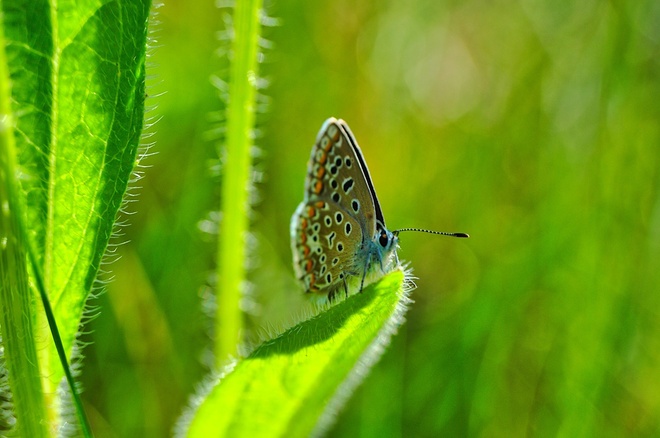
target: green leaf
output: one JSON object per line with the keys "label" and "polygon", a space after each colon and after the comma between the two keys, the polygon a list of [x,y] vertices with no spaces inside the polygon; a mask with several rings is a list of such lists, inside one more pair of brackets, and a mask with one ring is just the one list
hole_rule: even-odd
{"label": "green leaf", "polygon": [[201,402],[192,417],[183,421],[190,421],[186,436],[193,437],[219,436],[236,437],[306,437],[313,431],[325,428],[367,370],[379,357],[391,336],[403,320],[402,316],[409,301],[404,284],[404,272],[397,269],[375,284],[286,331],[279,336],[264,343],[245,359],[241,361],[215,385]]}
{"label": "green leaf", "polygon": [[[126,2],[99,0],[49,2],[44,0],[11,0],[2,2],[2,24],[6,40],[6,54],[11,86],[12,109],[15,117],[16,168],[10,170],[12,177],[17,175],[25,211],[17,214],[25,219],[28,242],[38,264],[33,268],[42,273],[65,351],[71,354],[86,300],[92,289],[135,163],[144,118],[146,41],[150,0]],[[63,371],[52,341],[48,347],[39,349],[39,365],[46,396],[52,397],[63,375]],[[41,306],[34,305],[30,316],[41,331],[32,341],[52,340]]]}

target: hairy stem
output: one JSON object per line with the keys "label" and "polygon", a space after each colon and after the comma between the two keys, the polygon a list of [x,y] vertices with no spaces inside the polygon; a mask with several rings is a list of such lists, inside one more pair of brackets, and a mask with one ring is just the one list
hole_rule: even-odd
{"label": "hairy stem", "polygon": [[224,165],[224,173],[221,209],[223,213],[218,248],[217,316],[215,346],[216,360],[219,365],[230,356],[236,356],[243,324],[240,303],[242,285],[245,279],[245,240],[248,227],[248,190],[251,162],[252,132],[255,120],[255,102],[257,71],[257,48],[260,31],[260,13],[262,4],[262,0],[247,0],[236,3],[234,14],[235,37],[233,43],[233,57],[230,70],[229,99],[227,114],[226,158]]}

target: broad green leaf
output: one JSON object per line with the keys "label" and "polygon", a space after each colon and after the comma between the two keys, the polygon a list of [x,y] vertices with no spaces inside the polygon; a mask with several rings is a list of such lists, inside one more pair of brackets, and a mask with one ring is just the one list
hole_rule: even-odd
{"label": "broad green leaf", "polygon": [[390,337],[403,320],[402,315],[409,300],[404,285],[404,273],[398,269],[358,294],[354,295],[314,317],[299,324],[275,338],[264,343],[223,377],[201,402],[192,416],[184,421],[190,421],[187,432],[188,437],[226,436],[231,437],[306,437],[313,431],[325,428],[332,416],[350,394],[352,389],[366,373],[366,369],[378,359]]}
{"label": "broad green leaf", "polygon": [[[77,1],[11,0],[2,2],[3,26],[7,44],[6,51],[11,82],[12,108],[16,118],[15,136],[21,192],[25,199],[29,243],[36,254],[66,351],[71,353],[86,299],[92,289],[135,163],[143,120],[145,92],[145,55],[150,0],[124,2],[93,0]],[[39,350],[41,374],[48,377],[46,393],[53,393],[63,374],[53,346]],[[41,342],[52,339],[44,321],[38,321]]]}

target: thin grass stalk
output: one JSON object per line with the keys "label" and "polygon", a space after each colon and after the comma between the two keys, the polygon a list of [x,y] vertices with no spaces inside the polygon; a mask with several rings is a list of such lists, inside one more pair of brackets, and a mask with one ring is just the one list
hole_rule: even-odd
{"label": "thin grass stalk", "polygon": [[240,306],[242,287],[245,281],[246,235],[249,226],[248,213],[248,190],[250,178],[252,136],[255,120],[255,101],[258,72],[257,54],[260,31],[260,14],[263,0],[237,1],[234,12],[234,24],[233,57],[230,68],[229,99],[227,110],[226,155],[225,157],[221,196],[222,219],[220,225],[218,246],[217,291],[217,311],[215,344],[216,362],[219,366],[229,357],[237,355],[243,326],[243,316]]}

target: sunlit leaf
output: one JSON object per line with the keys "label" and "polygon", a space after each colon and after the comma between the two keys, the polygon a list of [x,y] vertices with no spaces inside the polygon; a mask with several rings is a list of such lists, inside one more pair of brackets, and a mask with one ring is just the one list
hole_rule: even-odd
{"label": "sunlit leaf", "polygon": [[[34,256],[35,264],[27,271],[43,273],[44,282],[66,353],[71,354],[87,298],[92,290],[135,164],[144,117],[146,41],[150,1],[123,2],[101,1],[71,2],[34,1],[2,1],[2,20],[11,96],[15,149],[14,163],[7,175],[16,179],[19,202],[15,203],[13,213],[23,224],[27,239],[23,243]],[[38,331],[31,341],[39,345],[39,367],[49,407],[56,408],[51,399],[63,375],[63,368],[57,356],[48,325],[36,299],[30,312],[24,312],[33,322]],[[15,401],[26,394],[14,394]]]}
{"label": "sunlit leaf", "polygon": [[355,386],[366,373],[368,367],[376,361],[393,333],[401,322],[408,300],[404,284],[403,271],[395,271],[357,295],[352,296],[318,315],[291,328],[279,336],[264,343],[219,381],[202,402],[192,418],[187,436],[194,437],[216,436],[237,437],[306,437],[314,430],[325,428]]}

